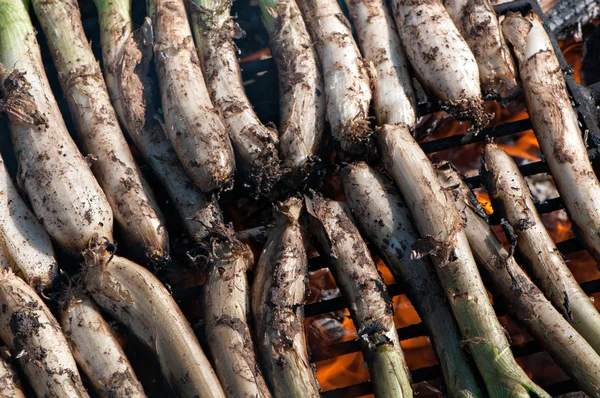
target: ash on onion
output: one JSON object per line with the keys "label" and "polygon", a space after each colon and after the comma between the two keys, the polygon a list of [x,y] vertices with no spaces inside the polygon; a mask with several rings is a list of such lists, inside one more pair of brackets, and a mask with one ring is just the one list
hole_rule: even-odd
{"label": "ash on onion", "polygon": [[240,29],[230,15],[231,0],[194,0],[191,4],[193,30],[202,69],[213,102],[228,132],[236,152],[239,169],[243,173],[248,184],[252,187],[254,194],[268,193],[280,177],[277,132],[261,123],[245,93],[233,38],[238,34]]}
{"label": "ash on onion", "polygon": [[270,36],[270,47],[273,58],[277,66],[279,75],[280,119],[279,153],[284,167],[300,169],[310,164],[316,155],[321,142],[325,122],[326,106],[324,84],[317,53],[295,0],[260,0],[262,20]]}
{"label": "ash on onion", "polygon": [[203,298],[205,330],[215,369],[225,392],[230,398],[239,397],[258,398],[271,396],[259,367],[254,345],[248,324],[250,309],[250,289],[246,273],[253,264],[253,256],[249,247],[230,236],[213,239],[207,278],[204,288]]}
{"label": "ash on onion", "polygon": [[326,256],[336,283],[350,304],[349,308],[360,340],[364,357],[369,366],[369,372],[374,385],[374,392],[377,397],[413,397],[409,371],[394,323],[390,296],[364,241],[349,216],[347,207],[336,201],[325,199],[314,191],[310,197],[305,197],[307,210],[311,217],[309,222],[312,235],[322,253]]}
{"label": "ash on onion", "polygon": [[377,78],[373,80],[373,104],[378,125],[404,123],[412,130],[416,125],[417,100],[412,85],[412,77],[408,68],[408,62],[392,17],[385,2],[380,0],[344,0],[347,6],[358,37],[361,50],[365,58],[374,64]]}
{"label": "ash on onion", "polygon": [[5,358],[4,352],[0,359],[0,390],[4,398],[26,398],[25,394],[23,390],[19,376],[12,364],[12,361],[9,362],[10,356],[7,352],[9,358]]}
{"label": "ash on onion", "polygon": [[460,347],[461,336],[448,302],[439,282],[432,265],[426,258],[411,258],[411,249],[418,241],[419,236],[413,225],[408,209],[399,191],[388,178],[361,161],[345,167],[341,174],[345,198],[364,237],[371,242],[398,282],[403,283],[408,297],[424,323],[441,367],[444,384],[444,390],[450,398],[483,396],[473,367],[466,355]]}
{"label": "ash on onion", "polygon": [[58,271],[58,265],[54,255],[51,239],[46,231],[21,197],[13,183],[3,160],[0,155],[0,250],[7,260],[6,264],[10,264],[12,269],[23,277],[25,281],[39,291],[43,290],[51,286],[56,278]]}
{"label": "ash on onion", "polygon": [[375,72],[371,63],[363,59],[353,38],[350,24],[343,14],[336,0],[297,0],[320,60],[324,78],[327,107],[327,118],[331,126],[332,135],[340,144],[342,149],[352,155],[369,155],[373,149],[372,134],[369,118],[369,108],[372,97],[371,87]]}
{"label": "ash on onion", "polygon": [[509,49],[505,40],[491,0],[444,0],[444,6],[473,53],[479,67],[480,82],[484,95],[509,100],[515,97],[521,92],[516,76],[516,68]]}
{"label": "ash on onion", "polygon": [[88,395],[82,383],[76,364],[65,338],[57,321],[34,289],[10,271],[0,270],[0,305],[3,309],[0,313],[0,339],[8,346],[13,357],[17,358],[17,362],[37,396],[44,397],[56,397],[87,398]]}
{"label": "ash on onion", "polygon": [[93,156],[92,169],[111,206],[115,220],[123,232],[124,239],[132,252],[140,260],[162,263],[169,257],[169,241],[163,218],[149,186],[135,162],[121,129],[109,97],[99,65],[92,51],[83,29],[78,3],[73,0],[50,2],[35,0],[32,4],[47,40],[58,72],[58,77],[79,137],[86,152]]}
{"label": "ash on onion", "polygon": [[460,34],[440,0],[392,0],[392,7],[399,35],[409,60],[412,65],[419,80],[425,89],[440,101],[442,108],[461,120],[469,120],[476,132],[487,124],[490,117],[485,111],[480,86],[479,69],[475,58],[468,45]]}
{"label": "ash on onion", "polygon": [[[0,5],[0,63],[4,65],[0,70],[1,91],[4,97],[2,107],[8,115],[12,140],[19,167],[18,184],[26,193],[35,214],[49,234],[62,248],[76,256],[83,250],[95,233],[111,238],[113,223],[112,210],[102,190],[69,134],[45,74],[40,51],[26,6],[22,1],[1,0]],[[5,69],[17,66],[13,71]]]}
{"label": "ash on onion", "polygon": [[319,387],[308,357],[303,311],[308,273],[306,249],[306,238],[299,222],[300,214],[303,208],[303,200],[297,197],[292,197],[278,204],[276,218],[258,262],[252,287],[252,313],[254,321],[255,340],[261,363],[272,392],[275,397],[319,397]]}
{"label": "ash on onion", "polygon": [[449,200],[454,202],[466,224],[464,229],[475,257],[483,271],[491,282],[490,287],[496,300],[500,300],[507,305],[509,311],[544,348],[570,377],[590,396],[600,396],[600,357],[588,343],[560,314],[516,262],[513,256],[506,251],[489,226],[485,212],[478,203],[477,199],[458,174],[449,164],[439,164],[436,168],[439,180]]}
{"label": "ash on onion", "polygon": [[482,176],[496,212],[510,224],[514,232],[518,249],[525,259],[528,272],[536,283],[554,305],[573,326],[590,344],[596,351],[600,353],[600,314],[594,304],[575,279],[546,229],[536,209],[526,182],[511,157],[501,148],[493,144],[487,144],[483,154]]}
{"label": "ash on onion", "polygon": [[505,332],[498,320],[480,276],[463,227],[462,221],[454,204],[447,198],[427,157],[405,126],[397,125],[393,126],[385,125],[376,134],[379,149],[386,169],[394,179],[405,200],[417,228],[423,238],[414,250],[416,256],[430,255],[463,337],[462,346],[466,347],[473,358],[482,377],[488,392],[492,396],[530,397],[531,393],[539,397],[550,397],[542,389],[532,382],[513,357]]}
{"label": "ash on onion", "polygon": [[154,57],[161,96],[162,109],[165,117],[165,132],[172,144],[182,164],[196,185],[205,193],[231,186],[235,164],[233,150],[227,132],[212,103],[206,86],[194,44],[192,34],[183,0],[149,0],[147,3],[148,15],[152,23]]}
{"label": "ash on onion", "polygon": [[573,228],[581,239],[584,246],[596,260],[600,262],[600,185],[589,159],[576,113],[571,104],[562,70],[554,52],[552,44],[544,28],[542,20],[533,12],[524,15],[513,13],[507,14],[502,24],[504,35],[512,46],[518,60],[521,81],[529,115],[542,153],[573,223]]}
{"label": "ash on onion", "polygon": [[59,320],[76,362],[89,380],[98,396],[105,398],[146,398],[145,393],[119,343],[96,306],[82,291],[76,290],[68,295],[61,306]]}
{"label": "ash on onion", "polygon": [[141,266],[121,257],[115,256],[111,253],[109,245],[94,238],[84,253],[85,265],[83,282],[87,292],[101,308],[132,331],[135,336],[149,349],[156,354],[163,376],[172,387],[178,396],[191,398],[199,396],[226,397],[212,367],[201,348],[196,337],[187,320],[167,289],[163,285],[152,273]]}
{"label": "ash on onion", "polygon": [[195,185],[182,166],[172,145],[162,128],[167,127],[159,120],[156,110],[151,88],[155,83],[150,74],[150,63],[153,58],[152,37],[152,29],[147,19],[139,29],[132,31],[131,10],[131,0],[94,0],[99,14],[100,33],[105,77],[115,111],[129,136],[166,191],[183,224],[186,231],[194,243],[200,243],[209,235],[209,231],[222,222],[222,215],[215,199],[201,191]]}

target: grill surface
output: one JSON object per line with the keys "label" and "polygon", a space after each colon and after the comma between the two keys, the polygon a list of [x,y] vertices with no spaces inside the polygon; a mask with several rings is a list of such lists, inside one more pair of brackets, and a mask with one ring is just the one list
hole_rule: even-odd
{"label": "grill surface", "polygon": [[[556,40],[545,22],[545,27],[551,38],[556,53],[563,70],[574,108],[577,110],[589,146],[588,155],[592,161],[599,157],[600,135],[597,122],[596,105],[592,94],[600,94],[600,83],[587,89],[574,81],[571,69],[565,60]],[[532,128],[530,119],[506,123],[482,130],[478,135],[461,134],[422,143],[421,147],[428,154],[478,143],[494,138],[516,135]],[[244,80],[253,82],[248,86],[259,86],[265,84],[276,75],[276,68],[271,58],[243,63]],[[354,340],[315,349],[311,352],[311,359],[313,363],[343,355],[360,351],[360,343]],[[304,315],[308,318],[347,308],[348,304],[343,296],[306,305]],[[356,397],[373,393],[373,388],[369,381],[325,392],[321,395],[328,398],[341,397]],[[495,6],[498,16],[513,11],[526,12],[532,10],[543,17],[541,8],[536,0],[520,0]],[[440,370],[437,365],[415,369],[411,369],[412,379],[415,383],[440,378]],[[521,358],[543,351],[542,347],[534,340],[526,343],[511,346],[515,358]],[[577,387],[572,381],[568,380],[549,385],[542,385],[552,396],[578,391]],[[401,341],[427,335],[422,322],[398,329]],[[544,173],[549,173],[544,160],[519,166],[524,177]],[[537,205],[538,211],[543,214],[565,209],[561,198],[557,197]],[[556,244],[563,254],[575,253],[584,249],[576,239],[570,239]],[[200,287],[175,291],[175,299],[182,300],[198,296]],[[587,295],[600,292],[600,279],[581,284]],[[312,271],[328,266],[323,258],[316,257],[308,261]],[[421,117],[437,110],[434,104],[420,104],[419,112]],[[388,286],[390,295],[395,296],[403,294],[403,287],[397,283]],[[481,184],[481,176],[477,175],[466,179],[472,188],[479,188]],[[506,309],[496,304],[495,309],[498,316],[506,315]],[[268,113],[277,112],[276,107],[271,102]],[[492,223],[499,222],[491,216]]]}

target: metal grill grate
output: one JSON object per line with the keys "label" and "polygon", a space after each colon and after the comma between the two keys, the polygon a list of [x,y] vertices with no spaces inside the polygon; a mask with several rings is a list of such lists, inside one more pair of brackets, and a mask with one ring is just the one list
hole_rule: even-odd
{"label": "metal grill grate", "polygon": [[[550,36],[559,61],[562,67],[574,107],[577,111],[589,145],[588,155],[592,161],[597,158],[600,144],[600,132],[598,128],[596,109],[592,93],[600,94],[600,83],[587,89],[576,83],[555,38],[545,22],[546,29]],[[532,129],[530,119],[506,123],[482,130],[477,136],[461,134],[422,143],[421,147],[428,154],[482,142],[490,138],[497,138],[515,135]],[[311,352],[311,359],[313,363],[343,355],[360,351],[361,347],[359,341],[347,341],[316,349]],[[255,80],[255,85],[265,84],[263,77],[266,72],[277,73],[272,58],[243,63],[244,80]],[[308,318],[347,308],[348,304],[343,296],[306,305],[304,314]],[[346,397],[356,397],[373,393],[373,388],[369,381],[322,393],[325,398]],[[520,0],[495,6],[498,15],[503,15],[511,11],[527,12],[532,10],[543,18],[543,13],[536,0]],[[438,365],[415,369],[411,369],[412,379],[415,383],[440,378],[440,370]],[[535,340],[526,343],[511,346],[515,358],[520,358],[544,351]],[[578,391],[578,387],[572,381],[569,380],[542,386],[549,394],[558,395]],[[398,329],[401,341],[427,335],[422,322]],[[549,172],[543,160],[518,167],[525,177]],[[564,208],[563,200],[559,197],[537,204],[538,211],[543,214],[552,212]],[[557,244],[558,249],[564,254],[582,251],[582,246],[575,238]],[[175,299],[182,300],[198,296],[199,287],[174,292]],[[583,289],[589,295],[600,292],[600,279],[581,284]],[[316,257],[309,260],[310,270],[328,267],[324,259]],[[419,109],[420,117],[429,114],[437,110],[433,104],[422,104]],[[403,287],[397,283],[388,286],[390,295],[395,296],[403,294]],[[481,179],[479,175],[466,179],[473,188],[481,187]],[[506,315],[506,309],[496,304],[495,309],[498,316]]]}

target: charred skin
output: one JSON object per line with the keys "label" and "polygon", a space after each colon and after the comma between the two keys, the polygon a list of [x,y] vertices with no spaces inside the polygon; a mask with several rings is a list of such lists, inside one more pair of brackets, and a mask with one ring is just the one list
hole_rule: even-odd
{"label": "charred skin", "polygon": [[201,64],[212,101],[232,141],[241,170],[245,175],[246,182],[250,185],[254,194],[268,193],[281,176],[277,146],[278,142],[277,132],[261,123],[245,93],[235,45],[233,39],[240,30],[230,15],[231,2],[227,0],[209,1],[195,0],[192,4],[192,23]]}
{"label": "charred skin", "polygon": [[259,367],[248,323],[248,316],[250,312],[250,289],[246,274],[253,263],[253,255],[249,248],[231,237],[214,241],[209,262],[207,281],[204,286],[204,316],[206,335],[216,372],[227,395],[232,398],[238,397],[259,398],[271,396]]}
{"label": "charred skin", "polygon": [[412,137],[406,126],[397,125],[393,126],[385,125],[376,134],[379,149],[386,169],[394,179],[404,198],[417,228],[423,238],[413,250],[415,256],[431,255],[436,271],[447,296],[463,337],[462,345],[467,348],[474,360],[491,397],[529,397],[531,393],[538,397],[550,397],[544,391],[531,381],[514,359],[504,331],[497,318],[480,276],[456,207],[444,194],[433,168],[424,152]]}
{"label": "charred skin", "polygon": [[58,265],[55,258],[51,240],[48,234],[20,196],[12,181],[1,155],[0,157],[0,247],[14,271],[20,274],[26,282],[38,290],[42,291],[52,285],[57,275]]}
{"label": "charred skin", "polygon": [[280,116],[279,152],[282,162],[282,167],[301,169],[310,163],[316,155],[321,142],[325,122],[326,106],[324,84],[317,53],[295,0],[261,0],[260,4],[264,23],[269,33],[271,53],[277,66],[279,76]]}
{"label": "charred skin", "polygon": [[275,397],[286,398],[319,397],[319,387],[308,358],[306,337],[304,331],[304,322],[303,309],[308,272],[308,263],[306,253],[306,242],[298,219],[303,207],[302,199],[296,197],[292,197],[285,202],[279,203],[274,227],[269,231],[268,238],[258,263],[252,288],[252,313],[254,318],[257,349],[268,382]]}
{"label": "charred skin", "polygon": [[130,0],[95,0],[98,9],[105,76],[113,105],[121,123],[136,146],[166,191],[179,215],[185,229],[195,243],[200,243],[206,238],[213,227],[222,224],[222,214],[215,199],[199,190],[185,171],[163,129],[164,125],[157,119],[152,90],[147,88],[154,87],[154,83],[150,75],[150,62],[153,57],[151,26],[146,21],[142,27],[133,33],[131,29]]}
{"label": "charred skin", "polygon": [[17,373],[12,365],[12,360],[10,364],[6,358],[0,357],[0,391],[2,392],[2,396],[6,398],[26,398],[26,397],[23,391],[20,379]]}
{"label": "charred skin", "polygon": [[482,170],[483,181],[489,193],[495,210],[505,218],[512,227],[517,237],[517,248],[526,260],[527,270],[536,283],[554,305],[580,334],[585,338],[596,351],[600,353],[600,314],[593,303],[575,279],[546,229],[536,209],[526,182],[511,157],[502,149],[493,144],[487,144],[484,151]]}
{"label": "charred skin", "polygon": [[18,69],[10,71],[0,67],[0,81],[4,97],[3,108],[8,114],[12,139],[19,167],[18,184],[26,193],[36,215],[51,237],[65,250],[75,255],[81,252],[95,233],[112,239],[113,216],[109,203],[83,157],[68,132],[50,88],[44,69],[34,30],[23,2],[2,0],[0,4],[0,18],[3,22],[0,27],[0,63],[8,67],[18,65]]}
{"label": "charred skin", "polygon": [[172,144],[182,164],[194,182],[202,191],[206,192],[231,187],[235,163],[230,140],[217,112],[213,106],[203,76],[183,0],[147,0],[148,14],[152,22],[154,42],[154,57],[161,96],[162,107],[165,118],[165,132]]}
{"label": "charred skin", "polygon": [[301,10],[313,41],[318,53],[324,77],[326,99],[327,103],[327,118],[330,124],[333,137],[340,143],[342,150],[352,155],[363,156],[369,156],[373,150],[372,133],[369,118],[369,108],[372,96],[371,86],[375,73],[371,64],[361,56],[360,52],[352,36],[350,23],[343,14],[336,0],[298,0],[297,3]]}
{"label": "charred skin", "polygon": [[36,0],[32,3],[48,42],[53,59],[58,71],[58,76],[80,139],[86,152],[93,157],[92,169],[111,206],[115,220],[124,233],[125,241],[135,256],[141,260],[161,263],[169,257],[169,241],[163,218],[149,186],[135,162],[121,129],[109,97],[99,65],[92,51],[82,26],[79,6],[75,0],[65,0],[58,2]]}
{"label": "charred skin", "polygon": [[145,346],[156,354],[162,374],[179,397],[226,397],[212,367],[203,352],[188,322],[166,288],[162,284],[150,271],[128,260],[111,254],[105,244],[93,239],[84,254],[85,260],[84,285],[87,291],[100,307],[118,321],[127,326]]}
{"label": "charred skin", "polygon": [[383,281],[358,230],[347,214],[348,209],[338,202],[326,199],[314,192],[310,197],[306,197],[307,210],[310,215],[310,229],[321,252],[328,256],[330,267],[337,284],[350,303],[350,311],[362,346],[363,354],[369,366],[369,372],[374,385],[375,397],[413,397],[409,372],[394,323],[390,297]]}
{"label": "charred skin", "polygon": [[365,58],[374,64],[377,74],[377,78],[373,79],[373,99],[377,123],[378,125],[404,123],[412,130],[415,126],[417,117],[416,112],[417,104],[407,60],[403,49],[392,17],[385,2],[381,0],[346,0],[352,21],[357,33],[361,50]]}
{"label": "charred skin", "polygon": [[59,320],[76,362],[85,374],[99,396],[105,398],[146,398],[145,393],[119,343],[111,331],[110,327],[102,317],[98,309],[87,296],[80,292],[69,295],[61,309]]}
{"label": "charred skin", "polygon": [[58,323],[42,300],[30,286],[9,271],[1,270],[0,275],[0,304],[3,309],[0,313],[0,338],[9,348],[13,357],[18,357],[18,364],[37,396],[57,398],[67,397],[74,398],[87,398],[88,395],[83,385],[74,359],[71,353],[67,342]]}
{"label": "charred skin", "polygon": [[491,0],[444,0],[444,5],[453,21],[472,51],[479,67],[480,82],[484,95],[505,100],[509,100],[517,96],[521,91],[516,78],[516,68],[501,29]]}
{"label": "charred skin", "polygon": [[424,88],[439,100],[442,108],[460,120],[470,121],[474,130],[478,131],[488,123],[490,117],[485,111],[480,86],[479,70],[474,56],[442,4],[441,0],[392,0],[392,7],[399,35],[407,56]]}
{"label": "charred skin", "polygon": [[563,74],[550,41],[538,16],[530,13],[525,16],[509,12],[502,24],[504,34],[517,56],[522,85],[532,125],[542,153],[573,223],[573,228],[580,236],[583,244],[596,260],[600,262],[600,185],[589,160],[576,113],[572,107]]}
{"label": "charred skin", "polygon": [[479,397],[483,395],[478,384],[473,368],[460,346],[461,336],[445,295],[441,287],[432,265],[428,260],[411,258],[411,249],[418,241],[419,236],[413,225],[408,209],[398,190],[388,178],[369,167],[366,163],[358,162],[347,166],[342,172],[341,176],[346,200],[360,229],[376,250],[398,281],[404,284],[408,296],[426,327],[441,367],[446,394],[453,398]]}
{"label": "charred skin", "polygon": [[439,180],[449,199],[454,202],[466,223],[465,230],[474,255],[483,271],[491,282],[490,287],[496,299],[502,300],[508,307],[509,311],[544,348],[570,377],[590,396],[600,396],[600,357],[578,332],[564,319],[516,262],[513,256],[506,251],[489,226],[485,212],[479,205],[476,198],[455,170],[449,164],[441,164],[436,167]]}

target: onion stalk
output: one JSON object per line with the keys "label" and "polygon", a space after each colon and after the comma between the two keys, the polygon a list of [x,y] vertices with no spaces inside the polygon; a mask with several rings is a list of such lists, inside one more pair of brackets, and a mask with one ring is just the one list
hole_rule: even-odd
{"label": "onion stalk", "polygon": [[347,6],[358,37],[360,46],[363,56],[374,64],[377,74],[377,78],[373,80],[373,99],[377,125],[404,123],[412,130],[416,126],[417,110],[416,96],[412,86],[412,78],[408,68],[408,62],[392,17],[385,1],[381,0],[344,0]]}
{"label": "onion stalk", "polygon": [[306,240],[299,219],[303,206],[303,201],[297,197],[291,197],[287,201],[278,204],[275,224],[268,234],[268,238],[258,262],[252,287],[252,312],[254,319],[257,349],[268,382],[275,397],[283,398],[320,397],[319,388],[308,357],[303,311],[308,273],[308,262],[306,252]]}
{"label": "onion stalk", "polygon": [[203,293],[204,315],[206,335],[216,372],[228,396],[232,398],[239,397],[258,398],[271,396],[259,367],[248,323],[250,311],[250,289],[246,273],[255,260],[249,248],[228,234],[222,237],[213,239],[207,277]]}
{"label": "onion stalk", "polygon": [[448,164],[441,164],[437,166],[438,177],[450,201],[454,202],[466,223],[465,230],[474,255],[483,271],[490,281],[489,285],[496,300],[500,300],[507,305],[509,311],[544,348],[570,377],[590,396],[600,396],[600,357],[585,340],[559,313],[519,266],[512,255],[506,251],[488,224],[487,217],[476,198],[455,170]]}
{"label": "onion stalk", "polygon": [[485,111],[481,92],[479,70],[475,57],[453,22],[440,0],[392,0],[392,7],[399,35],[409,60],[420,82],[427,91],[439,100],[441,107],[460,120],[469,120],[476,132],[487,124],[490,117]]}
{"label": "onion stalk", "polygon": [[311,233],[322,253],[327,256],[331,271],[338,286],[350,303],[350,313],[356,326],[364,357],[369,367],[369,372],[374,385],[375,397],[413,397],[409,371],[394,323],[391,299],[383,281],[358,230],[348,215],[348,209],[339,202],[326,199],[314,192],[310,197],[306,197],[307,210],[310,216]]}
{"label": "onion stalk", "polygon": [[[78,255],[96,233],[112,239],[113,215],[107,199],[80,152],[69,134],[45,74],[40,51],[26,6],[23,1],[1,0],[0,5],[0,63],[4,65],[0,70],[0,81],[4,98],[2,107],[8,113],[12,140],[19,166],[18,183],[27,195],[34,212],[51,237],[68,252]],[[16,68],[11,71],[4,68]]]}
{"label": "onion stalk", "polygon": [[490,195],[495,211],[509,223],[516,237],[517,249],[525,259],[528,272],[536,283],[554,305],[573,326],[590,344],[596,351],[600,353],[600,314],[592,301],[582,289],[575,279],[542,222],[533,202],[528,186],[511,157],[501,148],[493,144],[487,144],[484,151],[482,170],[483,181]]}
{"label": "onion stalk", "polygon": [[4,357],[0,357],[0,390],[5,398],[26,398],[25,394],[22,387],[20,379],[17,373],[12,364],[12,361],[10,362],[6,359]]}
{"label": "onion stalk", "polygon": [[493,397],[530,397],[530,393],[538,397],[550,397],[542,389],[532,382],[513,357],[505,332],[498,320],[480,276],[456,207],[445,195],[434,170],[427,157],[411,135],[407,127],[400,125],[391,126],[385,125],[377,131],[378,146],[387,171],[392,175],[405,200],[417,228],[423,238],[413,250],[416,256],[430,255],[443,288],[446,292],[453,312],[462,333],[462,343],[472,356],[483,379],[489,395]]}
{"label": "onion stalk", "polygon": [[0,338],[8,346],[13,357],[17,359],[19,365],[37,396],[44,397],[88,398],[76,365],[68,344],[57,321],[33,288],[28,285],[10,271],[0,270],[0,305],[3,309],[0,313]]}
{"label": "onion stalk", "polygon": [[600,262],[600,184],[589,160],[576,112],[572,106],[561,67],[554,52],[552,44],[544,28],[542,20],[534,13],[530,12],[525,15],[508,13],[502,24],[504,35],[512,46],[518,60],[521,81],[529,115],[542,153],[572,221],[574,230],[580,237],[584,246],[596,260]]}
{"label": "onion stalk", "polygon": [[279,156],[277,149],[278,139],[276,132],[261,123],[245,93],[241,76],[241,72],[237,57],[237,51],[233,39],[240,30],[230,15],[231,0],[192,0],[191,5],[193,30],[204,75],[213,102],[228,132],[236,152],[240,168],[248,184],[252,187],[254,194],[268,193],[280,177]]}
{"label": "onion stalk", "polygon": [[226,397],[212,367],[201,348],[193,331],[185,317],[165,286],[148,270],[124,258],[112,255],[108,245],[96,239],[91,241],[89,247],[84,253],[85,265],[83,282],[86,290],[100,307],[118,321],[124,324],[145,346],[156,354],[162,374],[179,396],[192,398],[197,396]]}
{"label": "onion stalk", "polygon": [[20,275],[29,284],[40,292],[51,286],[58,274],[58,265],[55,258],[51,240],[48,234],[31,211],[16,189],[6,168],[3,160],[0,155],[0,249],[13,270]]}
{"label": "onion stalk", "polygon": [[211,229],[222,222],[222,215],[215,199],[203,193],[194,184],[179,161],[177,154],[163,131],[165,126],[157,116],[151,88],[155,85],[150,74],[150,63],[153,57],[151,25],[147,21],[137,30],[132,32],[131,9],[131,0],[94,0],[98,11],[105,78],[114,108],[122,125],[166,191],[183,224],[186,231],[195,243],[201,243],[208,236]]}
{"label": "onion stalk", "polygon": [[263,22],[269,34],[271,53],[279,71],[280,121],[279,152],[282,162],[282,166],[300,170],[311,163],[315,157],[321,142],[325,121],[326,108],[322,74],[317,54],[300,11],[295,0],[259,0]]}
{"label": "onion stalk", "polygon": [[488,96],[505,100],[510,100],[521,92],[516,77],[516,68],[499,23],[491,0],[444,0],[444,5],[453,21],[472,51],[479,67],[480,81],[483,93]]}
{"label": "onion stalk", "polygon": [[115,220],[124,233],[125,241],[136,257],[148,261],[160,263],[165,261],[169,254],[169,242],[164,220],[148,184],[143,177],[139,168],[135,162],[121,129],[113,108],[97,61],[83,30],[78,3],[74,0],[65,0],[58,2],[32,0],[33,6],[49,45],[58,74],[59,79],[80,139],[86,152],[93,156],[92,169],[105,193],[113,211]]}
{"label": "onion stalk", "polygon": [[91,299],[80,291],[70,292],[60,310],[59,320],[63,331],[71,348],[73,355],[79,366],[85,374],[99,396],[105,398],[146,398],[145,393],[119,343],[108,325]]}
{"label": "onion stalk", "polygon": [[419,236],[413,224],[407,207],[399,191],[388,178],[361,161],[345,167],[341,174],[345,197],[357,223],[364,235],[371,243],[391,271],[397,281],[404,285],[408,297],[424,323],[441,367],[446,395],[453,398],[479,397],[483,394],[478,384],[476,372],[460,345],[461,336],[447,299],[441,287],[432,265],[426,258],[411,258],[411,249],[418,241]]}
{"label": "onion stalk", "polygon": [[336,0],[296,0],[299,6],[319,56],[324,77],[325,93],[327,104],[327,118],[330,124],[333,137],[340,143],[342,149],[352,155],[368,156],[373,150],[372,133],[369,118],[369,109],[372,96],[371,86],[375,73],[373,65],[362,57],[352,35],[351,27]]}
{"label": "onion stalk", "polygon": [[206,192],[229,187],[232,181],[235,164],[231,143],[224,126],[211,102],[193,40],[192,34],[183,0],[146,0],[147,12],[152,24],[154,56],[166,126],[165,131],[184,167],[195,183],[202,191]]}

